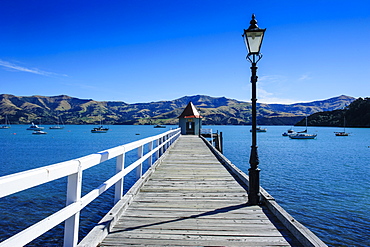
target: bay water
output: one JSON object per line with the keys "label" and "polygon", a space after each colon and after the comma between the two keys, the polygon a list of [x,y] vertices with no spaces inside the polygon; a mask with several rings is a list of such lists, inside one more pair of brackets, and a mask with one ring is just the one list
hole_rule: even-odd
{"label": "bay water", "polygon": [[[317,134],[317,138],[313,140],[294,140],[281,135],[290,127],[284,126],[267,126],[267,132],[258,134],[258,149],[261,173],[261,186],[267,190],[285,210],[312,231],[329,246],[370,246],[370,129],[360,128],[348,128],[347,132],[352,133],[347,137],[336,137],[333,132],[342,130],[338,128],[322,127],[309,127],[309,132]],[[25,125],[13,125],[11,129],[0,130],[0,176],[7,175],[80,157],[161,133],[177,126],[168,126],[164,129],[147,126],[110,126],[110,130],[105,134],[90,133],[92,126],[82,125],[69,125],[61,130],[49,130],[46,126],[47,135],[32,135],[32,131],[27,131]],[[66,202],[66,177],[56,181],[5,197],[0,199],[0,242],[62,208]],[[251,139],[250,126],[203,126],[223,133],[224,141],[224,154],[229,160],[246,173],[248,174]],[[110,189],[81,212],[80,240],[88,233],[94,225],[113,206],[113,191]],[[115,172],[115,161],[111,160],[83,172],[83,195],[110,177]],[[31,243],[28,246],[62,246],[63,238],[63,223]],[[134,171],[124,182],[126,191],[134,182]],[[126,165],[136,159],[136,152],[131,152],[126,157]],[[294,128],[299,131],[302,127]]]}

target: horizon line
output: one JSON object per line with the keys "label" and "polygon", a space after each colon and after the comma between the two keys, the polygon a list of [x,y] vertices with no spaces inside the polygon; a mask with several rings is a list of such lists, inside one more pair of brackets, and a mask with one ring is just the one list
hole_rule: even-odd
{"label": "horizon line", "polygon": [[[85,100],[89,100],[103,102],[122,102],[128,104],[136,104],[151,103],[167,101],[172,101],[187,97],[204,96],[214,98],[224,98],[248,103],[249,101],[226,97],[227,96],[211,96],[203,94],[189,95],[182,96],[175,99],[169,100],[161,100],[151,101],[141,102],[129,103],[125,101],[121,100],[98,100],[91,98],[82,98],[65,94],[47,96],[45,95],[31,95],[27,96],[23,95],[17,95],[9,93],[2,93],[1,95],[9,95],[17,97],[53,97],[66,96],[72,98],[80,99]],[[303,101],[299,101],[290,103],[276,102],[256,102],[259,104],[274,104],[289,105],[303,103],[307,103],[326,100],[343,96],[348,97],[355,98],[353,99],[363,98],[367,98],[365,97],[359,96],[361,97],[355,97],[347,95],[341,94],[343,95],[329,97],[324,99],[320,99]]]}

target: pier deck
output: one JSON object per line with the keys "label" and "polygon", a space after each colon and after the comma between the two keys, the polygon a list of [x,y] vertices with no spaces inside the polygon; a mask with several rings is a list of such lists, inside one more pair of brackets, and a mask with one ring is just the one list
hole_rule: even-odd
{"label": "pier deck", "polygon": [[99,246],[124,246],[128,245],[147,246],[162,246],[166,245],[173,246],[302,246],[265,206],[250,206],[246,204],[248,199],[246,189],[241,185],[237,181],[217,159],[199,136],[181,136],[155,171],[144,185],[104,240]]}

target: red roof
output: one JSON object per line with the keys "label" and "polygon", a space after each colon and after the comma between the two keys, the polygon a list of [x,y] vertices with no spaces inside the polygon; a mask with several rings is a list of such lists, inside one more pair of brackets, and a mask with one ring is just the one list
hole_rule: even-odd
{"label": "red roof", "polygon": [[182,113],[178,118],[202,118],[199,113],[191,101],[190,103],[189,101],[188,105],[187,105]]}

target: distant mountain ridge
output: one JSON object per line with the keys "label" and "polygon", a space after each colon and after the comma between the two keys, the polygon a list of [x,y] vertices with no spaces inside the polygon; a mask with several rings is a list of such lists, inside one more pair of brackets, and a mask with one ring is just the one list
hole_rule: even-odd
{"label": "distant mountain ridge", "polygon": [[[207,125],[239,125],[250,124],[251,120],[251,103],[223,97],[212,97],[204,95],[186,96],[170,101],[161,101],[155,102],[130,104],[120,101],[97,101],[90,99],[82,99],[71,97],[66,95],[52,96],[16,96],[8,94],[0,94],[0,121],[7,115],[11,123],[16,124],[28,124],[31,122],[46,124],[56,124],[58,114],[66,124],[98,124],[101,120],[106,124],[178,124],[177,118],[190,100],[197,107],[203,117],[203,124]],[[337,97],[331,98],[326,100],[292,104],[288,105],[284,104],[270,104],[258,103],[258,124],[277,125],[291,125],[296,123],[304,116],[323,111],[329,111],[342,109],[356,99],[349,96],[342,95]]]}
{"label": "distant mountain ridge", "polygon": [[[319,126],[329,126],[352,127],[370,127],[370,98],[358,98],[349,105],[343,109],[330,111],[320,112],[315,113],[308,117],[308,125]],[[305,125],[305,121],[302,120],[295,125]]]}

